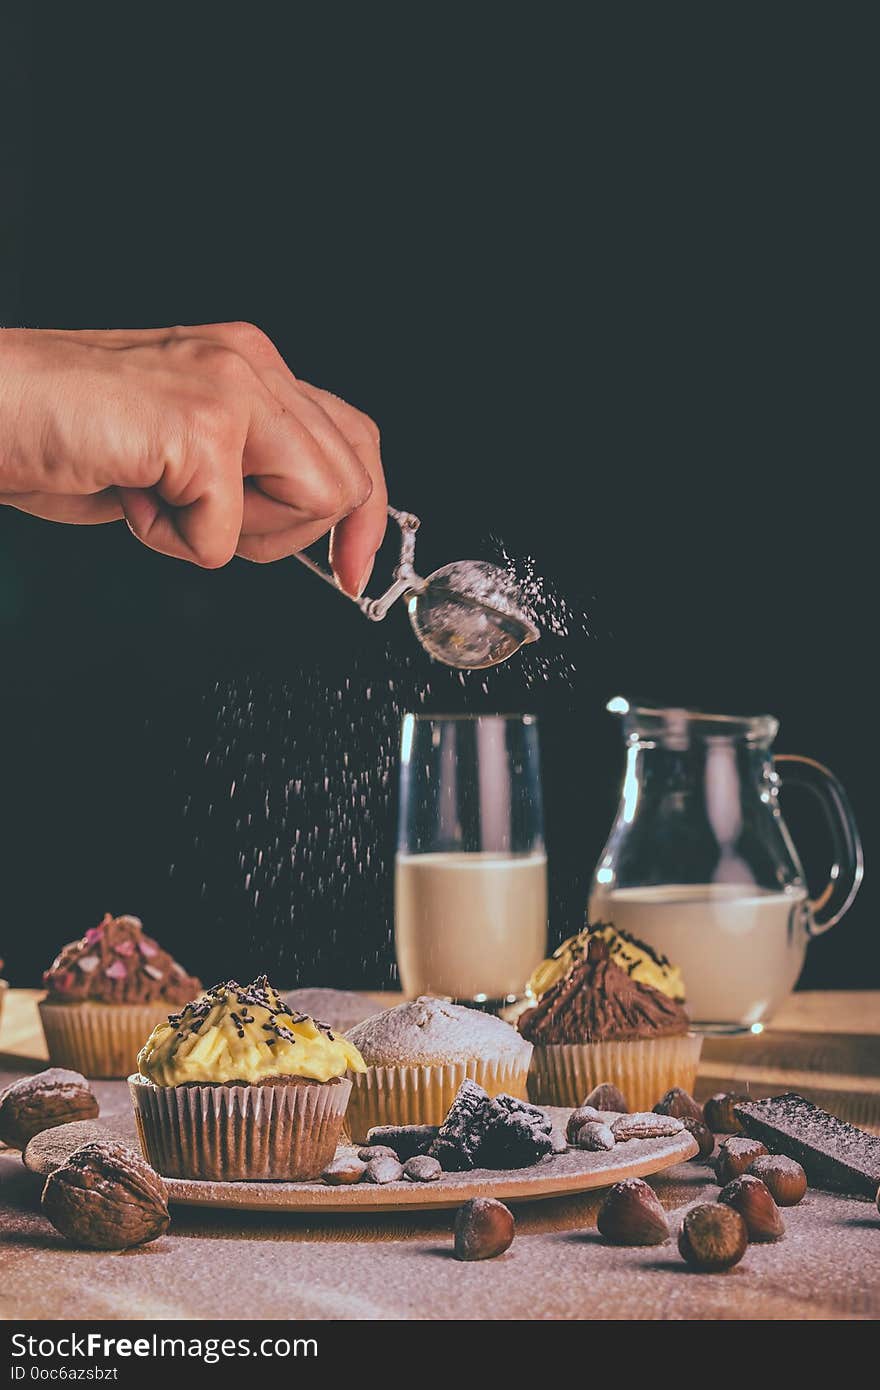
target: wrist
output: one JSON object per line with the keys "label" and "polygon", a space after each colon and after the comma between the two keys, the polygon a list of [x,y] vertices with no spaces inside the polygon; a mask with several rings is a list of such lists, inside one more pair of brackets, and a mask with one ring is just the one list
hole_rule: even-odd
{"label": "wrist", "polygon": [[26,493],[45,487],[46,466],[39,446],[45,423],[42,382],[46,366],[41,365],[38,341],[41,335],[37,331],[20,329],[0,329],[0,493]]}

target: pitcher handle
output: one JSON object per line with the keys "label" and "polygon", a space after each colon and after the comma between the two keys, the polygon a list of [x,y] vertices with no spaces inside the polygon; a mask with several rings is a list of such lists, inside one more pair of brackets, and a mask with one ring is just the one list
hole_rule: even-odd
{"label": "pitcher handle", "polygon": [[863,849],[852,808],[843,786],[829,769],[815,760],[798,755],[776,754],[775,764],[788,763],[793,769],[789,779],[792,784],[805,787],[815,795],[822,805],[831,835],[834,857],[827,886],[817,898],[810,901],[810,935],[819,935],[837,924],[852,904],[860,888],[864,871]]}

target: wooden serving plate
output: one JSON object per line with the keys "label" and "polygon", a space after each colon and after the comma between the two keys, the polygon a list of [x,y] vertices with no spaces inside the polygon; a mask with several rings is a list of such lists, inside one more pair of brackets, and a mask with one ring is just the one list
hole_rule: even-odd
{"label": "wooden serving plate", "polygon": [[[347,1186],[329,1186],[321,1182],[221,1182],[165,1178],[171,1203],[234,1210],[328,1213],[392,1213],[403,1209],[420,1211],[455,1207],[472,1198],[485,1195],[512,1203],[571,1195],[611,1185],[626,1178],[647,1176],[696,1156],[698,1144],[685,1129],[674,1137],[620,1142],[612,1151],[595,1153],[580,1150],[549,1156],[530,1168],[507,1170],[476,1169],[460,1173],[445,1173],[434,1183],[415,1183],[405,1180],[379,1186],[362,1182]],[[116,1139],[139,1149],[133,1118],[118,1116],[106,1120],[79,1122],[43,1132],[30,1142],[23,1156],[26,1167],[46,1177],[77,1148],[95,1139]],[[570,1110],[547,1107],[547,1113],[557,1128],[564,1129]],[[340,1154],[355,1152],[351,1146],[340,1146]]]}

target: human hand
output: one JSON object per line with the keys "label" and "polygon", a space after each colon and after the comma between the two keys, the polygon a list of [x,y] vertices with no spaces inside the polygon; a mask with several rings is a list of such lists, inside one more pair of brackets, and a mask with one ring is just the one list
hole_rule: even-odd
{"label": "human hand", "polygon": [[0,502],[52,520],[89,524],[125,519],[135,535],[152,549],[211,568],[225,564],[235,553],[260,563],[291,555],[332,529],[331,563],[341,587],[353,595],[363,591],[385,529],[387,499],[376,427],[369,417],[329,393],[295,378],[270,340],[254,325],[242,323],[151,330],[69,331],[0,330]]}

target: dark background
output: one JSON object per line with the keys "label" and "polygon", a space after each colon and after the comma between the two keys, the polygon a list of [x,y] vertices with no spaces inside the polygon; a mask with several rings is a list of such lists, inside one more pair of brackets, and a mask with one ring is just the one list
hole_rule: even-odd
{"label": "dark background", "polygon": [[[617,690],[728,712],[772,711],[783,720],[778,746],[831,764],[849,789],[868,848],[869,878],[846,924],[811,947],[804,985],[880,986],[878,897],[869,871],[875,822],[872,699],[874,508],[866,499],[877,442],[869,407],[868,323],[876,324],[875,135],[860,9],[745,6],[709,13],[703,7],[541,8],[377,5],[241,7],[231,20],[211,9],[37,5],[3,18],[2,323],[37,327],[142,326],[249,318],[273,336],[295,372],[359,404],[381,423],[392,499],[423,516],[422,563],[490,553],[497,537],[519,558],[528,553],[588,623],[567,642],[545,638],[548,673],[513,662],[485,683],[432,668],[411,640],[402,611],[378,629],[292,562],[204,573],[142,549],[122,527],[68,529],[0,510],[0,866],[0,951],[13,984],[35,984],[58,946],[110,911],[131,911],[204,978],[268,968],[284,981],[376,986],[392,979],[390,864],[394,829],[393,752],[401,707],[535,708],[542,717],[554,938],[576,927],[616,801],[620,733],[602,705]],[[825,866],[820,832],[792,795],[789,818],[819,879]]]}

